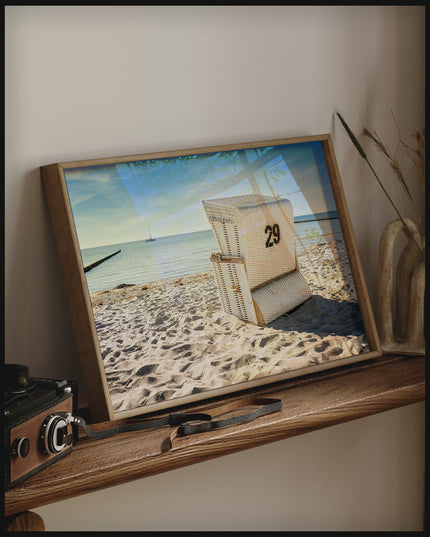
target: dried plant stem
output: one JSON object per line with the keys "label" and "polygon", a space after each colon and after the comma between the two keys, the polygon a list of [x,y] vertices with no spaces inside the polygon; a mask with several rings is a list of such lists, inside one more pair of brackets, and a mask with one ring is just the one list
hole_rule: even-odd
{"label": "dried plant stem", "polygon": [[[404,174],[396,157],[391,155],[390,151],[387,148],[383,143],[380,138],[375,131],[369,131],[367,128],[363,129],[363,134],[369,138],[374,144],[378,150],[384,154],[387,158],[389,162],[391,168],[394,172],[406,194],[410,202],[415,214],[418,224],[421,229],[421,219],[411,194]],[[400,139],[398,146],[398,148],[401,144],[405,145]],[[397,126],[396,119],[395,121]],[[396,151],[397,154],[397,148]]]}
{"label": "dried plant stem", "polygon": [[383,185],[378,176],[376,172],[370,162],[363,148],[354,134],[344,119],[338,111],[336,114],[340,120],[342,124],[349,136],[353,144],[361,156],[365,161],[375,177],[378,183],[394,209],[402,223],[406,232],[414,242],[417,247],[420,253],[424,258],[424,253],[420,246],[413,235],[410,231],[405,222],[402,216],[395,205],[389,194]]}
{"label": "dried plant stem", "polygon": [[412,204],[413,204],[413,200],[405,178],[403,172],[400,167],[399,163],[396,157],[393,157],[385,145],[384,145],[375,131],[369,131],[366,127],[363,131],[364,135],[370,138],[377,148],[379,150],[386,156],[389,162],[391,167],[394,172]]}
{"label": "dried plant stem", "polygon": [[418,174],[418,179],[424,194],[425,192],[425,129],[421,135],[417,130],[411,135],[415,140],[417,144],[417,148],[412,148],[401,139],[401,132],[396,118],[393,112],[391,111],[394,121],[396,125],[399,136],[399,142],[395,154],[396,154],[399,146],[403,146],[408,154],[409,158],[411,159],[415,166]]}

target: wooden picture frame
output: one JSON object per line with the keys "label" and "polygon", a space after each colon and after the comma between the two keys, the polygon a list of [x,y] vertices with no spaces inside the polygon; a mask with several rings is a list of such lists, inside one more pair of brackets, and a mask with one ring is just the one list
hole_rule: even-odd
{"label": "wooden picture frame", "polygon": [[41,174],[56,243],[92,420],[103,421],[140,415],[382,355],[330,135],[324,135],[52,164],[41,167]]}

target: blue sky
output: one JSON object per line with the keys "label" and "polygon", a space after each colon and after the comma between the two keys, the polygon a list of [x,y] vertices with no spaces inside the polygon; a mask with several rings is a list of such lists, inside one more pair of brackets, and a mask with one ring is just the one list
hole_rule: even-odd
{"label": "blue sky", "polygon": [[[150,230],[153,236],[164,236],[206,229],[210,228],[201,200],[255,193],[280,196],[289,199],[293,204],[295,216],[336,209],[331,193],[330,183],[320,142],[309,142],[268,148],[221,152],[70,169],[64,170],[66,183],[81,249],[110,244],[146,239]],[[249,164],[245,171],[244,162]]]}

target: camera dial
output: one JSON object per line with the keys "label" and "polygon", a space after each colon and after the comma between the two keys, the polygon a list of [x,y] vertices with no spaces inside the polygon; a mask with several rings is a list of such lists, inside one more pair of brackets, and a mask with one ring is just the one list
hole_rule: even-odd
{"label": "camera dial", "polygon": [[68,418],[71,418],[70,414],[64,413],[60,414],[52,414],[47,417],[42,425],[40,438],[41,442],[41,446],[44,453],[57,454],[63,451],[67,446],[71,445],[73,439],[72,435],[68,430],[68,424],[72,421]]}
{"label": "camera dial", "polygon": [[13,441],[12,446],[12,454],[17,457],[21,458],[25,458],[28,454],[30,450],[30,440],[26,437],[18,437]]}

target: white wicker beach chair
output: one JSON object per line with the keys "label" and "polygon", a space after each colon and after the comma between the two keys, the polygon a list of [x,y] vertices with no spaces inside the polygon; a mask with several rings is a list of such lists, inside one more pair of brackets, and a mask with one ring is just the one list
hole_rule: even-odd
{"label": "white wicker beach chair", "polygon": [[306,281],[299,271],[294,240],[293,206],[289,200],[259,195],[247,195],[201,201],[203,205],[221,251],[212,255],[211,259],[224,310],[248,322],[259,324],[266,324],[297,307],[310,297],[311,293]]}

